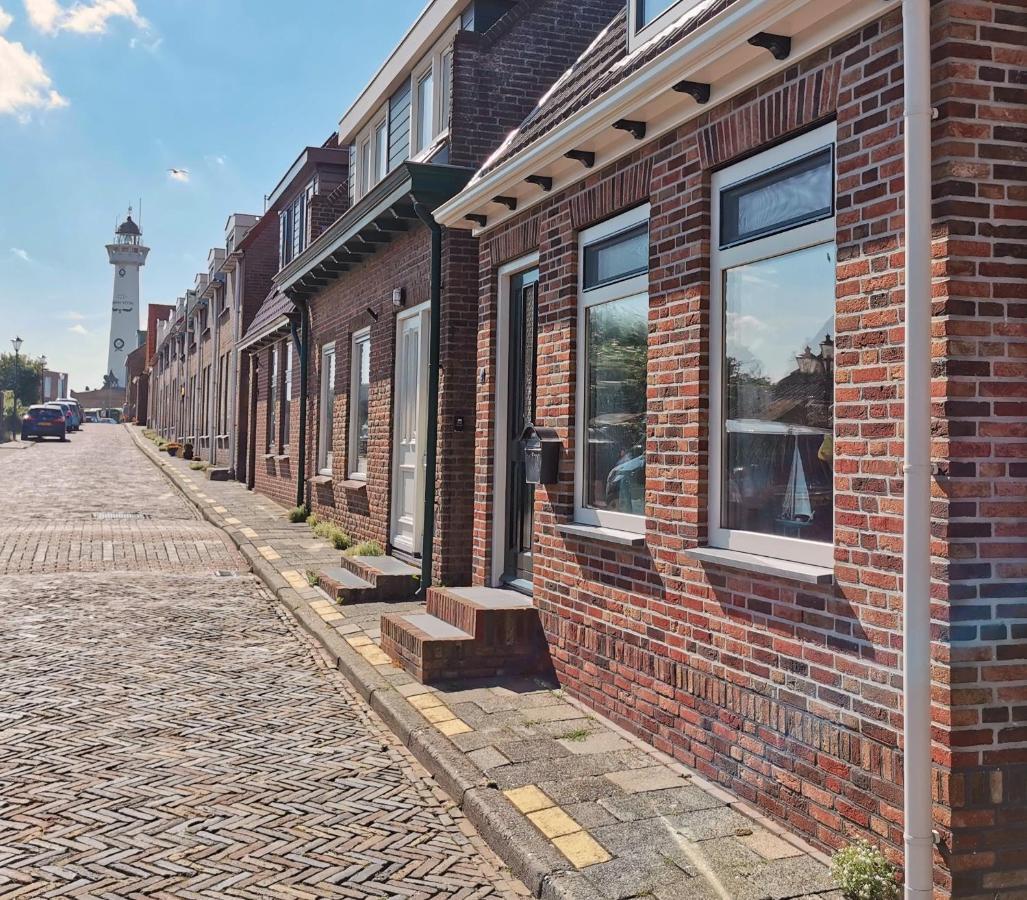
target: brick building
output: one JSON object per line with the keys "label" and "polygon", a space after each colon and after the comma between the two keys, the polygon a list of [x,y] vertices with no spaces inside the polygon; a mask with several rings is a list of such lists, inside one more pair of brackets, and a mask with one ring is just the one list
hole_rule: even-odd
{"label": "brick building", "polygon": [[[429,568],[435,580],[454,584],[470,579],[473,488],[470,478],[474,443],[477,245],[466,232],[436,228],[430,211],[462,188],[478,165],[534,107],[549,84],[574,60],[620,4],[619,0],[471,3],[440,0],[429,5],[339,124],[338,144],[346,149],[347,178],[325,215],[310,215],[308,235],[283,241],[282,268],[274,280],[279,293],[267,306],[281,324],[259,364],[264,387],[289,370],[284,324],[291,315],[308,339],[306,485],[298,485],[298,447],[276,454],[271,445],[285,443],[273,434],[263,468],[258,462],[256,487],[279,499],[304,497],[315,514],[338,524],[356,541],[371,541],[416,567]],[[283,385],[275,408],[258,399],[257,419],[297,433],[300,402],[286,399]],[[298,366],[293,367],[291,398],[301,397]],[[283,467],[291,490],[272,480]],[[282,415],[286,403],[293,420],[287,426]],[[291,223],[283,216],[283,235]]]}
{"label": "brick building", "polygon": [[[1023,431],[1025,379],[1023,180],[1023,12],[1002,2],[933,2],[929,24],[904,20],[896,2],[632,2],[457,198],[435,212],[448,228],[472,225],[480,242],[474,584],[529,583],[560,682],[570,693],[828,849],[866,835],[903,863],[904,780],[930,789],[910,808],[914,887],[959,896],[1020,895],[1027,887],[1027,699]],[[529,421],[554,430],[560,449],[558,472],[527,490],[516,433]],[[903,505],[926,458],[903,480],[904,412],[935,465],[930,504]],[[904,375],[907,280],[926,317],[910,340],[924,361],[921,390]],[[914,169],[904,158],[904,107],[928,122],[931,101],[938,113]],[[904,82],[919,43],[934,98],[916,103],[916,77]],[[914,597],[915,552],[931,582]],[[905,202],[915,183],[934,206]],[[917,225],[918,245],[905,240],[904,215]],[[930,860],[930,826],[940,841]],[[903,632],[904,608],[916,627]]]}

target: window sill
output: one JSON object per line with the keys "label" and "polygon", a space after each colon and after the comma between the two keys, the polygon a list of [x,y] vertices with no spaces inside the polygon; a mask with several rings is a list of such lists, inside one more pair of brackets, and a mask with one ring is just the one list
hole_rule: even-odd
{"label": "window sill", "polygon": [[367,484],[366,480],[362,479],[349,479],[342,482],[342,485],[345,490],[354,491],[359,491],[366,490]]}
{"label": "window sill", "polygon": [[583,524],[572,523],[557,525],[556,529],[558,533],[569,536],[604,543],[614,544],[629,547],[640,547],[645,545],[645,536],[639,533]]}
{"label": "window sill", "polygon": [[263,459],[266,461],[271,460],[273,460],[277,458],[274,453],[267,453],[263,455]]}
{"label": "window sill", "polygon": [[830,568],[785,560],[733,550],[709,547],[700,547],[684,551],[685,555],[702,562],[757,574],[779,577],[814,585],[830,585],[834,583],[834,570]]}
{"label": "window sill", "polygon": [[316,486],[331,486],[333,483],[333,479],[331,475],[323,474],[318,474],[311,479],[311,483]]}
{"label": "window sill", "polygon": [[274,456],[274,459],[278,462],[284,462],[291,461],[291,457],[287,454],[279,454]]}

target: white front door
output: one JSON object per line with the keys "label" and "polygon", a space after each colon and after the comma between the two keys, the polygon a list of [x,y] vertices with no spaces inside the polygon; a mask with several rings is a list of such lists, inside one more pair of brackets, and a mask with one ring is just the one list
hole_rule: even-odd
{"label": "white front door", "polygon": [[425,438],[427,411],[427,380],[429,321],[429,308],[426,304],[397,317],[394,434],[394,458],[392,540],[394,546],[409,553],[419,553],[422,530],[426,452]]}

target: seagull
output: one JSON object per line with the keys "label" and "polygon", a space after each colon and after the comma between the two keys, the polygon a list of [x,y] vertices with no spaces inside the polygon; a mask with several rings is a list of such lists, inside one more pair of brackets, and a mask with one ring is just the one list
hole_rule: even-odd
{"label": "seagull", "polygon": [[188,183],[190,180],[190,174],[188,170],[176,168],[170,168],[167,170],[170,179],[183,183]]}
{"label": "seagull", "polygon": [[188,175],[190,174],[188,170],[181,169],[175,168],[171,168],[167,171],[174,176],[181,175]]}

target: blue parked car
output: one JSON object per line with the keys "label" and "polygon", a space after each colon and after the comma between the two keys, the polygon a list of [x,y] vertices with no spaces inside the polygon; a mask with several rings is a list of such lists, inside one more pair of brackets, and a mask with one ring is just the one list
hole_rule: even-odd
{"label": "blue parked car", "polygon": [[76,407],[66,402],[55,401],[44,405],[49,407],[61,410],[67,424],[67,429],[69,432],[79,430],[81,423],[81,419],[78,414]]}

